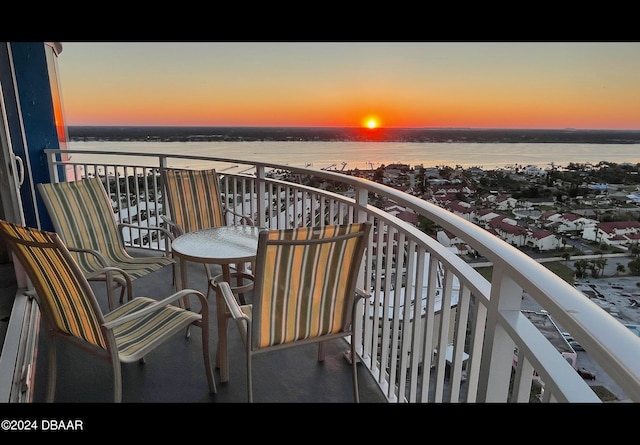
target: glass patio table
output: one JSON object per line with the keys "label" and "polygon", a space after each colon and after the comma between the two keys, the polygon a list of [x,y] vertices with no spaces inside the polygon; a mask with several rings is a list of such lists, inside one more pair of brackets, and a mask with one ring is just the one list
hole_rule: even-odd
{"label": "glass patio table", "polygon": [[[179,261],[179,266],[180,275],[177,284],[181,290],[188,287],[186,262],[193,262],[203,264],[219,264],[222,269],[222,274],[211,279],[215,281],[223,280],[228,282],[241,303],[245,304],[244,293],[252,289],[253,285],[253,276],[244,270],[244,263],[253,263],[256,257],[259,227],[247,225],[234,225],[205,229],[184,234],[176,237],[172,244],[172,252]],[[216,291],[216,312],[218,339],[216,358],[216,367],[220,368],[220,363],[227,363],[226,357],[219,356],[226,353],[226,347],[220,347],[226,343],[228,314],[221,293]],[[228,381],[228,369],[220,369],[220,379],[222,383]],[[235,273],[231,271],[231,265],[236,265]]]}

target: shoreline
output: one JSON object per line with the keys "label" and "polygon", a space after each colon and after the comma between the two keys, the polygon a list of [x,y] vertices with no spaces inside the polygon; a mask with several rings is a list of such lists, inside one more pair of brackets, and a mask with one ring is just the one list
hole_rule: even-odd
{"label": "shoreline", "polygon": [[480,129],[432,128],[384,128],[370,129],[354,127],[210,127],[185,126],[67,126],[70,141],[119,141],[200,142],[295,141],[346,142],[351,141],[366,142],[471,143],[556,143],[579,144],[640,144],[640,130],[589,130],[567,129]]}
{"label": "shoreline", "polygon": [[[596,165],[602,162],[640,164],[640,150],[637,144],[601,144],[537,143],[492,143],[454,142],[434,143],[334,141],[178,141],[150,140],[139,141],[123,140],[73,140],[66,145],[68,149],[139,153],[155,153],[226,158],[232,158],[241,164],[242,159],[290,166],[345,170],[374,170],[383,165],[402,164],[427,168],[438,166],[469,168],[477,167],[486,170],[506,169],[515,166],[523,167],[532,166],[542,168],[568,166],[572,163]],[[184,161],[188,166],[209,165],[196,160]],[[345,162],[347,167],[340,168]]]}

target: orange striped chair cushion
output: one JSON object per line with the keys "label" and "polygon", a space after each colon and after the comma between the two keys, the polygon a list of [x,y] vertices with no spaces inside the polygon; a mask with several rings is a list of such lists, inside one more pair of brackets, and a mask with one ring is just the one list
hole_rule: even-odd
{"label": "orange striped chair cushion", "polygon": [[[125,362],[131,362],[135,361],[152,349],[155,344],[165,339],[167,335],[172,335],[176,330],[188,325],[193,322],[202,318],[200,314],[182,309],[168,304],[161,310],[118,326],[113,329],[119,355],[120,361]],[[157,302],[157,300],[145,297],[137,297],[104,316],[106,322],[112,321],[130,313],[137,311]]]}
{"label": "orange striped chair cushion", "polygon": [[[351,255],[359,240],[355,237],[328,243],[301,245],[267,244],[264,278],[262,293],[259,297],[261,307],[259,315],[254,312],[253,317],[259,316],[259,332],[254,332],[254,346],[263,347],[286,343],[317,336],[340,332],[350,320],[345,320],[346,313],[334,309],[345,305],[345,299],[352,297],[347,292],[354,262],[361,260]],[[281,239],[300,240],[327,238],[360,231],[360,224],[320,227],[318,228],[301,228],[286,230],[273,230],[269,232],[269,240]]]}
{"label": "orange striped chair cushion", "polygon": [[[76,181],[41,184],[39,188],[57,232],[68,246],[93,249],[103,254],[110,263],[109,265],[122,268],[134,279],[138,278],[172,263],[174,261],[167,257],[132,257],[124,250],[111,204],[100,178],[88,178]],[[81,268],[85,274],[91,273],[102,267],[92,255],[74,254]]]}
{"label": "orange striped chair cushion", "polygon": [[54,234],[8,223],[3,221],[1,227],[13,237],[23,240],[46,244],[34,245],[16,243],[16,247],[21,251],[23,266],[27,272],[32,271],[29,276],[37,292],[39,303],[47,306],[49,315],[57,330],[70,335],[81,338],[94,345],[106,349],[106,344],[101,328],[101,316],[96,313],[91,304],[90,299],[84,292],[79,280],[69,263],[58,246],[54,244]]}
{"label": "orange striped chair cushion", "polygon": [[182,228],[185,233],[206,228],[224,226],[225,224],[217,174],[215,170],[170,169],[166,171],[165,186],[168,194],[171,219]]}

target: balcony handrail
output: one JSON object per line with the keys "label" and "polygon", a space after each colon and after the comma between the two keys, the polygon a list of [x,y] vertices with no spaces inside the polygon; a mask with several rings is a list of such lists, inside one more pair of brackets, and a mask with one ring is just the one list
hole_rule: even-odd
{"label": "balcony handrail", "polygon": [[[367,219],[376,223],[377,234],[372,234],[361,280],[372,292],[374,299],[363,308],[363,321],[357,338],[364,363],[375,377],[389,401],[441,401],[448,396],[451,401],[527,401],[538,376],[544,388],[539,398],[544,401],[593,402],[599,400],[570,364],[521,311],[523,293],[528,294],[564,329],[569,331],[632,401],[640,401],[640,338],[579,291],[528,256],[482,228],[429,202],[377,182],[328,170],[230,158],[147,152],[107,152],[99,150],[62,150],[46,149],[51,181],[64,180],[64,172],[84,170],[111,172],[116,176],[143,170],[147,176],[168,166],[198,167],[208,165],[215,166],[224,177],[235,205],[247,206],[262,225],[322,224],[326,221]],[[494,265],[490,283],[469,264],[416,227],[372,205],[373,196],[381,196],[426,218],[462,239]],[[286,172],[289,178],[313,178],[316,182],[335,184],[352,192],[353,197],[294,181],[269,177],[270,172]],[[452,346],[452,361],[436,353]],[[417,318],[418,301],[423,301],[422,316]],[[389,318],[376,316],[382,310],[391,314]],[[236,196],[243,197],[241,204],[235,203]],[[448,371],[450,388],[445,390]]]}
{"label": "balcony handrail", "polygon": [[[509,268],[509,275],[518,285],[524,289],[561,325],[568,329],[586,350],[602,356],[597,360],[611,361],[611,369],[607,372],[627,376],[635,374],[634,380],[625,391],[637,392],[640,374],[640,356],[629,357],[629,352],[638,346],[638,337],[607,312],[586,297],[573,286],[549,271],[540,264],[514,247],[476,225],[446,210],[411,195],[402,196],[394,189],[393,194],[398,202],[410,208],[429,210],[421,215],[428,217],[453,234],[462,238],[472,247],[496,266],[501,265]],[[610,342],[605,341],[612,331],[621,336]],[[589,347],[598,345],[597,352]]]}

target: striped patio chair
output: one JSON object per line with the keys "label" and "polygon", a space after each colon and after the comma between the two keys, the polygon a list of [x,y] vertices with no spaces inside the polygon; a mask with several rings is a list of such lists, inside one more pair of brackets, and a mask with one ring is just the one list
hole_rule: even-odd
{"label": "striped patio chair", "polygon": [[[125,223],[118,223],[109,197],[100,178],[88,178],[75,181],[55,183],[41,183],[37,185],[38,189],[52,221],[54,228],[73,254],[86,278],[92,281],[104,281],[115,284],[121,288],[120,299],[121,304],[126,286],[123,280],[109,276],[110,272],[100,271],[108,266],[120,268],[126,272],[132,280],[136,279],[171,265],[175,276],[175,261],[171,258],[168,248],[163,256],[132,256],[126,249],[121,230],[126,227],[137,229],[142,226]],[[114,309],[114,286],[107,285],[109,310]],[[164,233],[169,244],[172,234],[167,229],[159,227],[150,227]]]}
{"label": "striped patio chair", "polygon": [[[262,230],[259,236],[252,304],[240,305],[230,290],[229,284],[221,281],[215,289],[222,294],[228,313],[226,317],[235,320],[246,350],[248,401],[253,402],[252,385],[252,357],[257,354],[318,342],[318,361],[324,360],[323,341],[351,336],[358,314],[356,306],[360,299],[369,296],[356,286],[365,247],[368,242],[371,223],[366,222],[347,225],[331,225],[318,228],[305,228],[274,230]],[[227,367],[226,337],[219,340],[219,356],[221,371]],[[354,400],[359,401],[356,359],[351,359],[353,374]],[[356,358],[356,340],[351,337],[350,358]]]}
{"label": "striped patio chair", "polygon": [[[103,314],[91,286],[58,234],[22,226],[0,220],[0,238],[6,242],[26,272],[33,286],[31,292],[36,300],[44,321],[49,350],[47,402],[54,402],[56,383],[56,338],[66,341],[111,363],[113,375],[113,396],[115,402],[122,402],[121,363],[140,361],[149,353],[180,332],[194,325],[202,328],[202,343],[205,368],[210,393],[217,393],[209,353],[209,319],[208,303],[203,293],[192,289],[185,289],[161,300],[145,297],[137,297],[127,301],[113,311]],[[201,313],[179,307],[174,304],[195,297],[199,301]],[[110,267],[111,272],[122,274],[130,287],[131,282],[123,271]]]}
{"label": "striped patio chair", "polygon": [[[204,229],[229,225],[231,221],[243,224],[254,225],[251,217],[239,214],[223,204],[219,178],[215,169],[196,170],[192,169],[179,169],[162,169],[161,175],[166,193],[167,215],[163,215],[175,238],[182,234]],[[245,272],[245,265],[236,265],[234,276],[240,279],[252,280],[252,276]],[[209,265],[204,265],[208,283],[207,297],[209,295],[214,281],[221,277],[213,277]]]}

